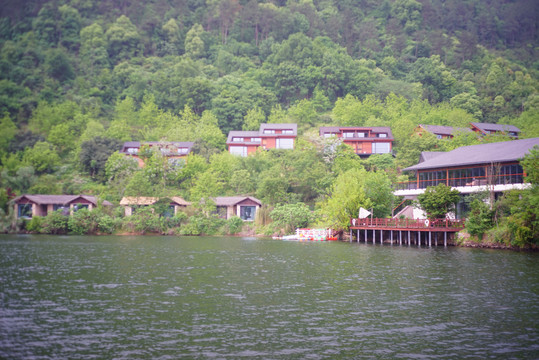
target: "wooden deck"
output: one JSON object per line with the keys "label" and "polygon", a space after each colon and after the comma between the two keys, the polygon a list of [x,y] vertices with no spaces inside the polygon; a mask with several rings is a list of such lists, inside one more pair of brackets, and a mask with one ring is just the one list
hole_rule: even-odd
{"label": "wooden deck", "polygon": [[435,220],[419,219],[370,218],[360,219],[354,218],[350,220],[350,242],[353,242],[354,232],[358,243],[362,240],[367,244],[370,240],[374,245],[379,240],[380,244],[386,243],[403,245],[407,243],[409,245],[414,244],[420,246],[423,244],[429,246],[438,245],[439,235],[443,237],[443,243],[446,247],[448,243],[448,235],[450,240],[456,236],[454,234],[465,228],[465,220],[461,219],[456,220],[444,219]]}
{"label": "wooden deck", "polygon": [[465,225],[465,219],[459,219],[455,220],[445,219],[432,220],[424,219],[406,219],[384,218],[366,218],[362,219],[350,219],[350,229],[355,229],[362,230],[366,229],[387,230],[397,230],[406,231],[410,230],[417,231],[454,232],[457,232],[463,229]]}

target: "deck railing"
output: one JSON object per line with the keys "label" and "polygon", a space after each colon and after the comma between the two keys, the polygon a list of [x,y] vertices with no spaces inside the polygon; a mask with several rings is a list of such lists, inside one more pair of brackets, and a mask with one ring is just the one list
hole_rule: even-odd
{"label": "deck railing", "polygon": [[437,219],[433,220],[425,219],[407,219],[385,218],[365,218],[361,219],[355,218],[350,219],[350,225],[353,227],[361,227],[384,228],[414,229],[435,228],[455,228],[457,229],[464,228],[465,224],[465,219]]}
{"label": "deck railing", "polygon": [[491,185],[520,184],[524,183],[524,174],[520,173],[521,174],[512,174],[491,176],[491,180],[485,176],[465,177],[442,179],[420,180],[414,180],[406,182],[398,182],[393,185],[394,190],[410,190],[425,189],[430,186],[435,186],[441,183],[453,187],[482,186]]}

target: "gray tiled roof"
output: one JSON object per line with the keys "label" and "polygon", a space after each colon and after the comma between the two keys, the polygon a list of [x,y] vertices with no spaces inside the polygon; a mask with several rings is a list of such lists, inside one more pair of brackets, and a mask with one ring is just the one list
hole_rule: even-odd
{"label": "gray tiled roof", "polygon": [[[233,143],[232,138],[235,137],[242,137],[247,138],[260,137],[260,135],[259,131],[230,131],[228,135],[227,142],[228,143]],[[242,143],[244,142],[240,142],[238,143]]]}
{"label": "gray tiled roof", "polygon": [[[40,195],[42,194],[34,195],[30,194],[26,194],[18,197],[13,200],[15,202],[19,201],[20,199],[25,198],[34,203],[42,205],[52,204],[59,205],[66,205],[73,202],[79,198],[82,198],[95,205],[97,205],[97,199],[95,196],[85,195]],[[102,203],[103,205],[108,206],[113,205],[109,202],[105,200]]]}
{"label": "gray tiled roof", "polygon": [[420,156],[420,162],[423,162],[434,158],[442,154],[444,154],[444,152],[430,152],[424,151],[426,152],[422,152]]}
{"label": "gray tiled roof", "polygon": [[431,125],[420,125],[421,127],[430,132],[437,135],[444,135],[449,136],[454,135],[458,132],[471,132],[472,130],[468,128],[461,128],[449,126]]}
{"label": "gray tiled roof", "polygon": [[247,196],[232,196],[228,197],[217,197],[212,199],[215,201],[216,206],[232,206],[237,204],[243,201],[248,199],[253,201],[261,205],[261,201],[253,197]]}
{"label": "gray tiled roof", "polygon": [[390,127],[353,127],[333,126],[328,127],[319,127],[319,133],[321,137],[326,133],[339,133],[343,131],[358,130],[368,131],[369,129],[373,133],[387,133],[387,139],[393,139],[393,136]]}
{"label": "gray tiled roof", "polygon": [[472,125],[484,132],[486,131],[513,132],[514,132],[518,133],[522,131],[517,127],[512,125],[497,124],[483,123],[471,123],[471,125]]}
{"label": "gray tiled roof", "polygon": [[297,124],[293,123],[281,123],[277,124],[271,123],[264,123],[260,125],[260,132],[263,133],[263,131],[267,129],[280,130],[293,130],[293,135],[297,135]]}
{"label": "gray tiled roof", "polygon": [[535,146],[539,146],[539,138],[524,139],[461,147],[451,151],[442,153],[440,155],[410,167],[403,169],[404,171],[433,169],[475,165],[507,162],[516,161],[522,158]]}

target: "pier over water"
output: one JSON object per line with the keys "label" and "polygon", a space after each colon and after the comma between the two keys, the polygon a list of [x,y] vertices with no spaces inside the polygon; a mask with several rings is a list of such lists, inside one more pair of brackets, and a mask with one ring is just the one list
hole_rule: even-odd
{"label": "pier over water", "polygon": [[437,245],[443,241],[443,245],[446,246],[453,241],[455,234],[464,228],[465,224],[465,219],[438,219],[434,220],[426,219],[407,219],[385,218],[352,218],[350,221],[350,242],[354,241],[354,235],[357,242],[362,241],[366,243],[371,242],[376,245],[377,239],[381,245],[385,242],[401,245],[403,244],[421,246],[422,244],[430,246]]}

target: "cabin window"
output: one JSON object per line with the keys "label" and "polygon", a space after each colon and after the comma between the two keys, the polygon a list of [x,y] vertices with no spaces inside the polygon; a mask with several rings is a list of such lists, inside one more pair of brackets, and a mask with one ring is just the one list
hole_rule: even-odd
{"label": "cabin window", "polygon": [[381,154],[386,153],[390,153],[390,143],[384,143],[386,142],[382,143],[373,143],[372,146],[372,153]]}
{"label": "cabin window", "polygon": [[178,153],[181,154],[187,154],[188,152],[188,148],[178,148]]}
{"label": "cabin window", "polygon": [[357,137],[362,138],[366,137],[366,134],[362,132],[358,132],[357,135]]}
{"label": "cabin window", "polygon": [[240,206],[240,218],[245,221],[254,221],[255,218],[256,208],[255,206]]}
{"label": "cabin window", "polygon": [[244,138],[242,137],[235,137],[231,140],[234,142],[243,142],[244,140]]}
{"label": "cabin window", "polygon": [[335,136],[337,134],[331,133],[324,133],[324,138],[330,138]]}
{"label": "cabin window", "polygon": [[276,148],[279,149],[293,149],[294,145],[294,140],[292,139],[277,139],[276,144]]}
{"label": "cabin window", "polygon": [[244,157],[248,156],[247,155],[247,147],[245,146],[230,146],[230,153],[234,155],[238,155]]}
{"label": "cabin window", "polygon": [[130,154],[137,154],[139,149],[137,148],[128,148],[127,151]]}
{"label": "cabin window", "polygon": [[283,130],[282,129],[282,134],[292,134],[294,133],[293,130],[287,129]]}
{"label": "cabin window", "polygon": [[275,134],[275,130],[271,129],[265,129],[263,133],[266,134]]}
{"label": "cabin window", "polygon": [[377,137],[382,138],[387,138],[387,134],[383,133],[381,133],[377,135],[379,136]]}
{"label": "cabin window", "polygon": [[354,136],[354,132],[344,132],[343,135],[343,137],[348,138],[353,138]]}
{"label": "cabin window", "polygon": [[437,139],[441,139],[444,137],[442,135],[438,134],[437,135]]}
{"label": "cabin window", "polygon": [[21,218],[32,218],[32,204],[18,204],[18,217]]}
{"label": "cabin window", "polygon": [[261,138],[251,138],[251,142],[258,143],[262,142],[261,141]]}
{"label": "cabin window", "polygon": [[82,209],[88,209],[89,207],[89,205],[87,204],[82,204],[78,203],[73,206],[73,211],[75,212]]}

